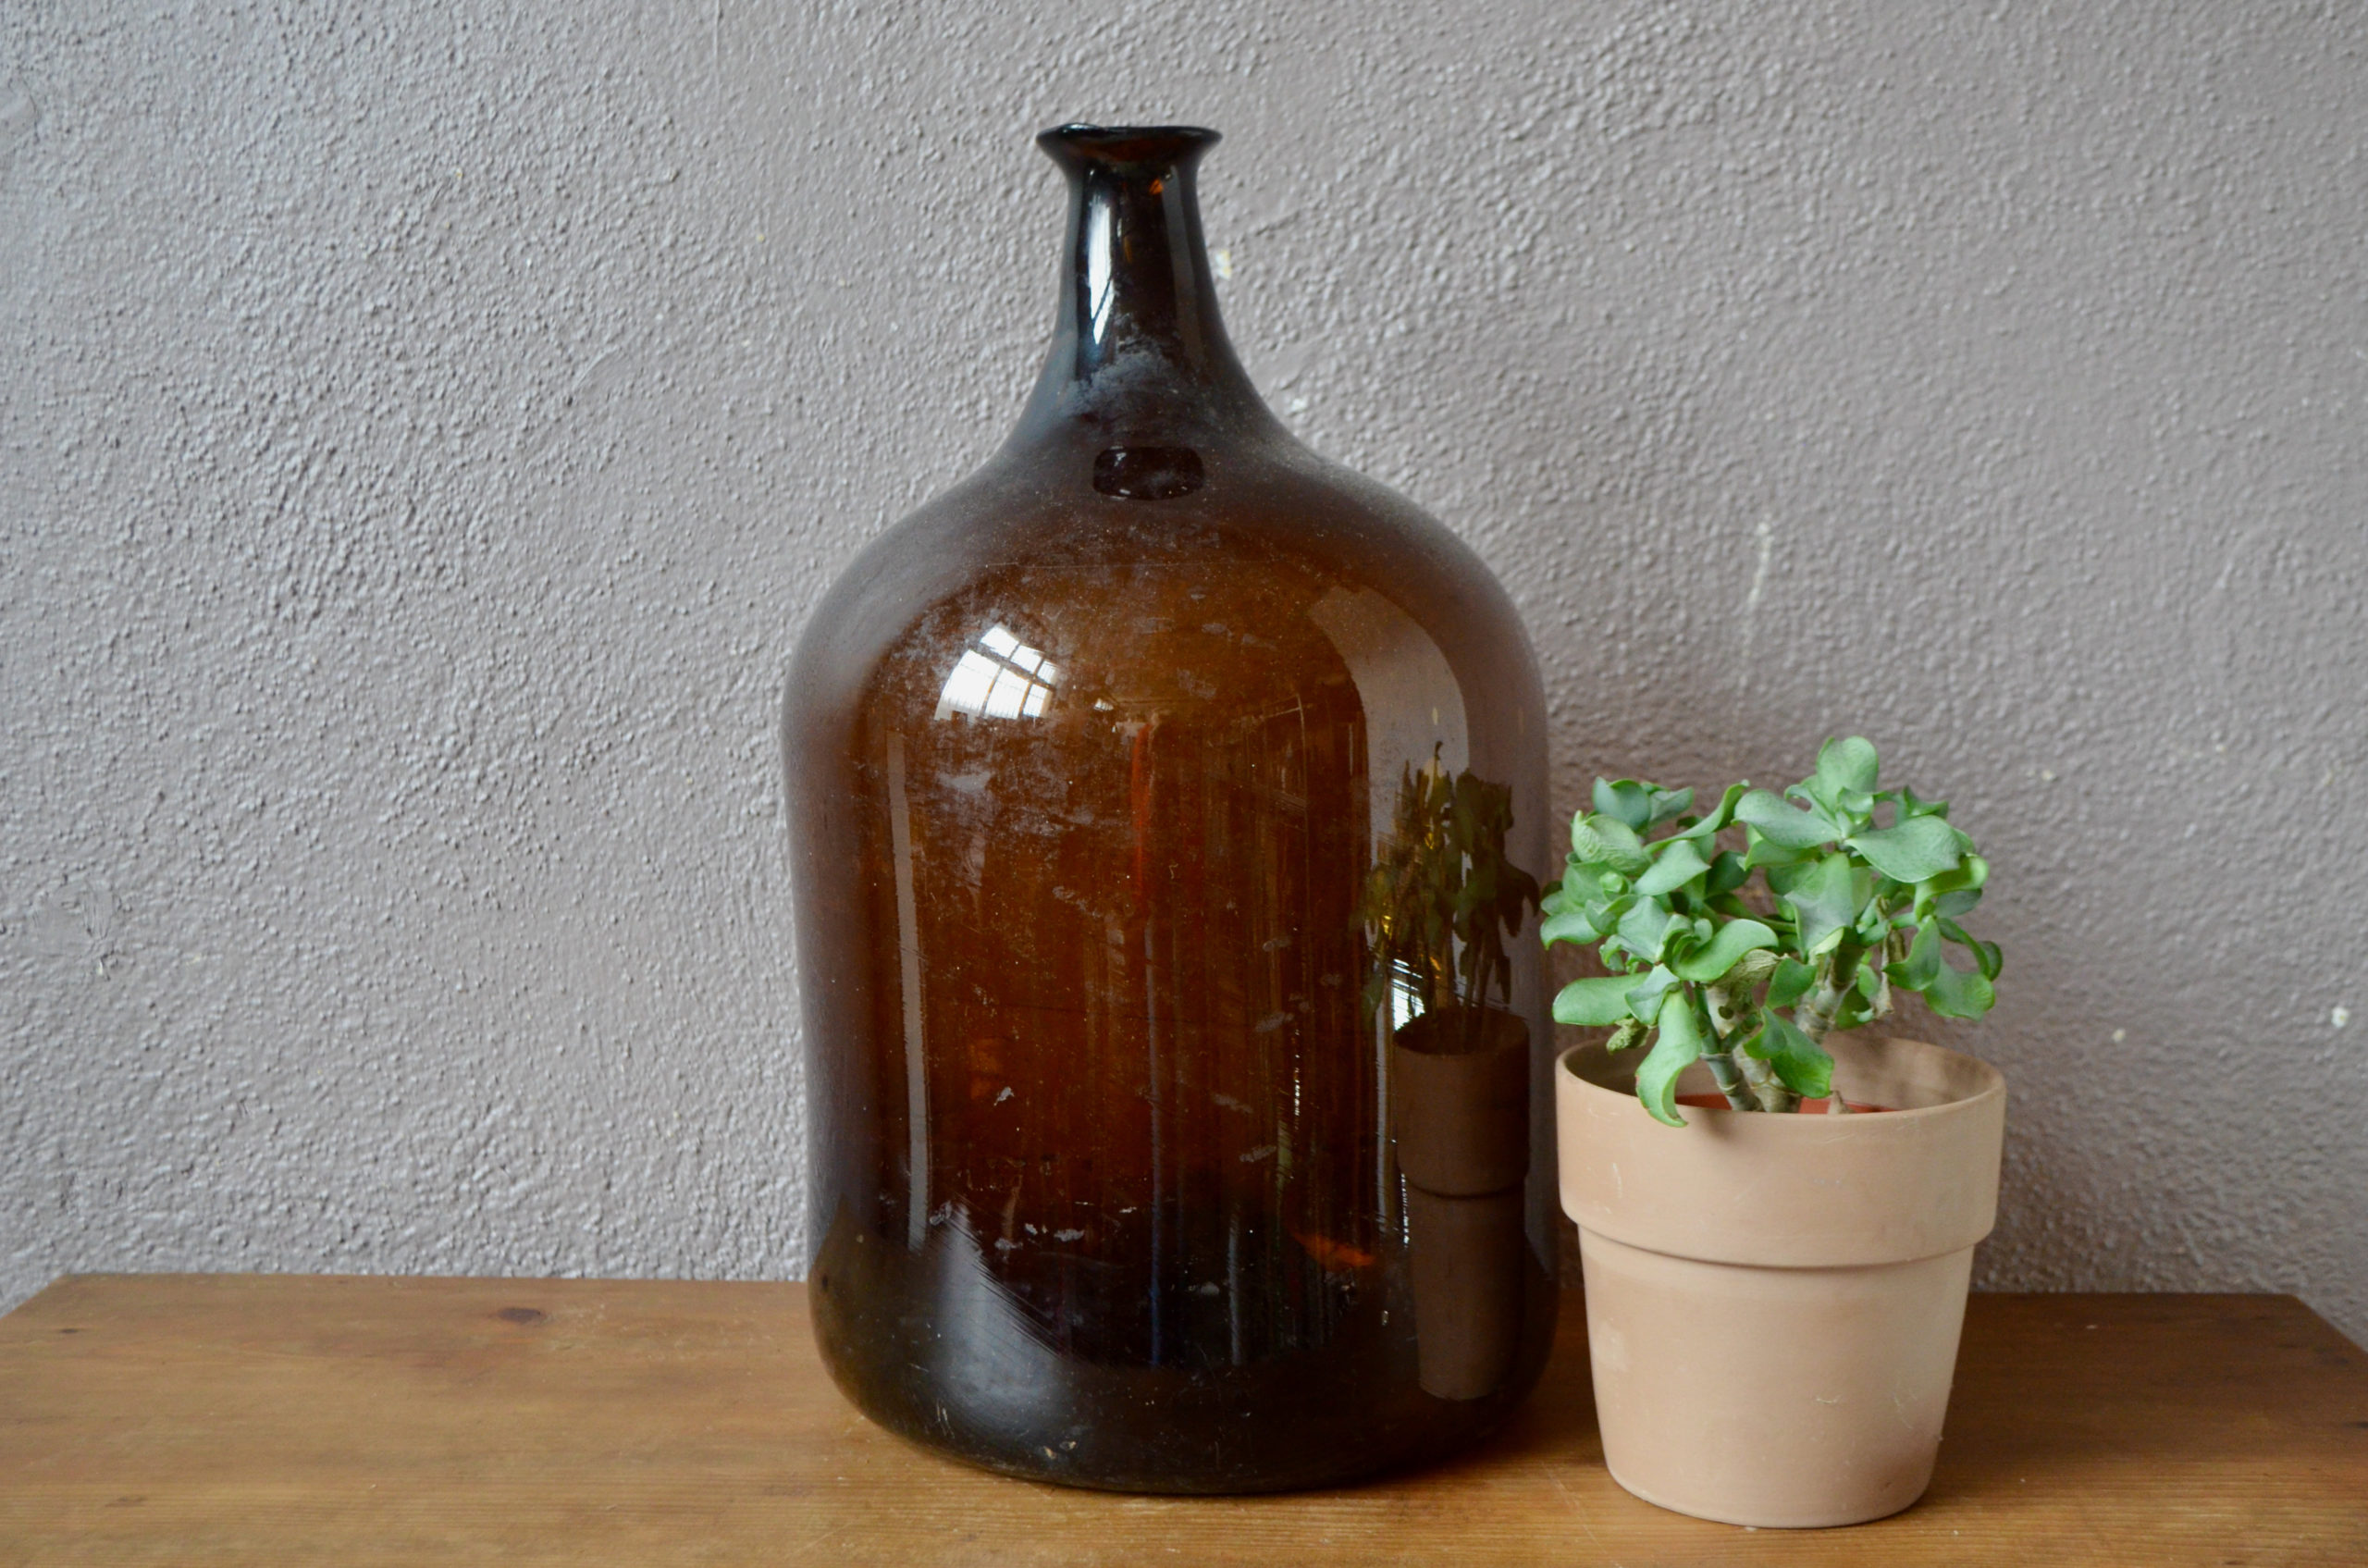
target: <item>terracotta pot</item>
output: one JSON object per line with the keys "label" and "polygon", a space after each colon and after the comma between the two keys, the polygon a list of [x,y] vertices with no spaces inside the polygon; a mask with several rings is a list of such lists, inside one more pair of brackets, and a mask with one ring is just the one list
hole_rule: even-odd
{"label": "terracotta pot", "polygon": [[1391,1061],[1391,1118],[1400,1167],[1411,1183],[1442,1195],[1473,1196],[1522,1186],[1529,1169],[1530,1056],[1528,1028],[1523,1018],[1502,1009],[1453,1006],[1422,1016],[1394,1032]]}
{"label": "terracotta pot", "polygon": [[1442,1196],[1409,1183],[1406,1191],[1410,1273],[1414,1305],[1418,1384],[1437,1398],[1463,1401],[1484,1398],[1503,1387],[1514,1369],[1523,1321],[1524,1262],[1527,1243],[1523,1187],[1475,1196]]}
{"label": "terracotta pot", "polygon": [[[1580,1230],[1597,1410],[1609,1468],[1622,1487],[1650,1502],[1699,1517],[1758,1526],[1832,1526],[1881,1517],[1910,1505],[1928,1486],[1943,1425],[1974,1247],[1993,1225],[2006,1091],[1998,1072],[1978,1060],[1921,1043],[1835,1035],[1827,1041],[1852,1097],[1898,1108],[1880,1115],[1813,1117],[1687,1108],[1683,1130],[1654,1122],[1634,1098],[1634,1051],[1615,1062],[1600,1043],[1563,1053],[1555,1071],[1562,1203]],[[1699,1068],[1679,1086],[1688,1093],[1711,1087]]]}
{"label": "terracotta pot", "polygon": [[1418,1385],[1434,1397],[1462,1401],[1486,1397],[1505,1386],[1513,1370],[1524,1320],[1524,1182],[1529,1166],[1529,1031],[1522,1018],[1501,1009],[1452,1007],[1431,1012],[1395,1031],[1391,1056],[1391,1105],[1398,1163],[1406,1179],[1407,1240],[1415,1313]]}

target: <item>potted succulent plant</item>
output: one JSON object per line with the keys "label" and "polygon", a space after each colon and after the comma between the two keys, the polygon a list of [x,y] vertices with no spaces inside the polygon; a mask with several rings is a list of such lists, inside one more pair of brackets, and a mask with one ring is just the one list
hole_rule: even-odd
{"label": "potted succulent plant", "polygon": [[1973,1248],[1993,1223],[2005,1090],[1994,1068],[1955,1052],[1868,1031],[1908,992],[1941,1017],[1978,1019],[1991,1007],[2000,953],[1958,923],[1980,902],[1989,868],[1941,802],[1879,787],[1876,748],[1856,736],[1825,743],[1811,776],[1780,795],[1738,784],[1697,815],[1691,792],[1628,780],[1596,782],[1593,809],[1575,818],[1566,873],[1543,899],[1542,940],[1590,948],[1609,973],[1571,982],[1555,1000],[1557,1021],[1610,1031],[1560,1056],[1555,1072],[1562,1203],[1580,1231],[1595,1389],[1608,1465],[1629,1491],[1675,1511],[1752,1525],[1835,1525],[1881,1516],[1913,1503],[1930,1481],[1952,1377]]}

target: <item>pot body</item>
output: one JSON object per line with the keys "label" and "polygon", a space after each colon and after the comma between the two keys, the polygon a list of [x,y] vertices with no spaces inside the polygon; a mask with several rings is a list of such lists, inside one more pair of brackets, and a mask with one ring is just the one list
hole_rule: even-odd
{"label": "pot body", "polygon": [[1676,1512],[1751,1526],[1832,1526],[1880,1517],[1910,1505],[1929,1484],[1945,1416],[1974,1247],[1993,1225],[2005,1099],[2003,1080],[1984,1063],[1927,1044],[1859,1036],[1827,1040],[1851,1096],[1900,1108],[1840,1118],[1688,1108],[1684,1130],[1655,1123],[1633,1098],[1634,1062],[1616,1064],[1599,1044],[1565,1052],[1555,1072],[1563,1206],[1580,1228],[1594,1386],[1608,1467],[1627,1490]]}
{"label": "pot body", "polygon": [[1424,1014],[1397,1030],[1389,1056],[1396,1163],[1403,1178],[1404,1224],[1417,1328],[1417,1383],[1428,1394],[1453,1401],[1483,1400],[1506,1385],[1519,1355],[1526,1319],[1524,1293],[1531,1059],[1530,1032],[1519,1017],[1504,1010],[1449,1007]]}
{"label": "pot body", "polygon": [[[1307,1487],[1442,1455],[1498,1424],[1536,1378],[1552,1332],[1551,1181],[1524,1111],[1506,1121],[1487,1082],[1462,1092],[1499,1141],[1483,1225],[1451,1215],[1426,1259],[1461,1247],[1482,1276],[1423,1310],[1390,1116],[1393,1028],[1424,1011],[1375,950],[1365,890],[1404,800],[1424,778],[1474,776],[1511,802],[1505,855],[1533,875],[1548,858],[1543,701],[1528,643],[1503,592],[1465,546],[1407,501],[1310,453],[1266,414],[1222,340],[1190,180],[1206,132],[1066,129],[1043,140],[1072,179],[1068,258],[1051,358],[1017,432],[983,469],[875,541],[826,595],[800,641],[784,721],[811,1137],[814,1323],[826,1364],[866,1414],[906,1436],[993,1468],[1078,1485],[1167,1492]],[[1542,966],[1524,929],[1486,1005],[1511,1019],[1515,1068],[1546,1135]]]}

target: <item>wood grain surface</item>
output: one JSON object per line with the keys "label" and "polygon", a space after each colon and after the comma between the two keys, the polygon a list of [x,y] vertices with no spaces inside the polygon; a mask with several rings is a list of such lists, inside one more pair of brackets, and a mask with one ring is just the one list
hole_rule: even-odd
{"label": "wood grain surface", "polygon": [[1667,1513],[1624,1494],[1602,1469],[1588,1396],[1582,1315],[1575,1296],[1545,1384],[1509,1430],[1458,1463],[1361,1487],[1283,1498],[1191,1500],[1115,1497],[996,1477],[920,1451],[872,1426],[836,1393],[812,1350],[803,1287],[773,1284],[226,1276],[90,1277],[65,1278],[0,1321],[0,1563],[2368,1563],[2368,1356],[2288,1296],[1975,1296],[1937,1478],[1923,1502],[1893,1519],[1836,1532],[1746,1531]]}

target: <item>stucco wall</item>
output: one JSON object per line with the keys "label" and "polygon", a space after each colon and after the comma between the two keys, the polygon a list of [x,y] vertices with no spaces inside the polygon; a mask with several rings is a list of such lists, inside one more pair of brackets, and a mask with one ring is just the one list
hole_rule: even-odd
{"label": "stucco wall", "polygon": [[1548,669],[1564,802],[1599,771],[1694,783],[1796,778],[1823,733],[1861,730],[1993,851],[2005,1000],[1971,1039],[2015,1086],[2006,1208],[1980,1275],[1991,1286],[2291,1290],[2368,1338],[2368,10],[2253,3],[1992,7],[1585,3],[857,6],[655,5],[166,6],[29,0],[0,9],[0,1305],[66,1269],[302,1269],[783,1275],[802,1257],[801,1116],[773,721],[777,682],[808,605],[859,543],[979,459],[1012,416],[1047,327],[1060,192],[1027,135],[1062,118],[1196,119],[1227,131],[1204,183],[1232,331],[1280,412],[1316,446],[1402,488],[1461,530],[1511,586]]}

